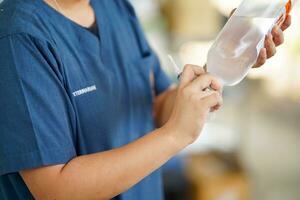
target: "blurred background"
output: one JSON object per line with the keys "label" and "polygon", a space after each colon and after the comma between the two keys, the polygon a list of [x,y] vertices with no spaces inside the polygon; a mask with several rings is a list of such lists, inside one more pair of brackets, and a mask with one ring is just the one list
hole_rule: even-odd
{"label": "blurred background", "polygon": [[[253,200],[300,200],[300,45],[300,3],[293,11],[293,25],[285,32],[286,40],[285,44],[279,48],[276,56],[269,60],[263,68],[252,70],[248,78],[237,86],[225,88],[225,101],[222,110],[213,117],[206,126],[198,141],[164,166],[165,193],[167,200]],[[143,25],[144,29],[153,48],[157,53],[165,70],[175,82],[176,77],[166,55],[171,54],[179,65],[190,64],[205,65],[208,49],[219,32],[226,22],[229,14],[242,1],[236,0],[131,0]]]}

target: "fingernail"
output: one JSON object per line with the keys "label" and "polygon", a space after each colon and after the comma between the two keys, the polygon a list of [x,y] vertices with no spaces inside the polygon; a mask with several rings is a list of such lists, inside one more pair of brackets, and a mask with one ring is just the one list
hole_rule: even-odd
{"label": "fingernail", "polygon": [[271,41],[273,39],[273,35],[270,33],[268,36]]}

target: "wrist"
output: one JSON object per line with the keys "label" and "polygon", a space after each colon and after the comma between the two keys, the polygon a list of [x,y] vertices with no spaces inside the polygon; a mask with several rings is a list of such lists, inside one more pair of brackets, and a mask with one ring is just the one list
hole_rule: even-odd
{"label": "wrist", "polygon": [[175,154],[176,154],[182,150],[191,143],[187,141],[187,140],[181,137],[180,138],[181,133],[177,132],[179,131],[171,127],[167,124],[164,125],[164,126],[159,129],[159,134],[163,137],[165,138],[166,142],[170,148],[174,150]]}

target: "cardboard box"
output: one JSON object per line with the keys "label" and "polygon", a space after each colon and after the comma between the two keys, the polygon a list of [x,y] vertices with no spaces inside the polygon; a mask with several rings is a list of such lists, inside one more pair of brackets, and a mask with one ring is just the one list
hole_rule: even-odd
{"label": "cardboard box", "polygon": [[247,177],[241,168],[235,163],[217,154],[212,153],[205,155],[197,155],[189,157],[187,160],[186,174],[192,186],[191,191],[191,199],[194,200],[249,200],[249,185]]}

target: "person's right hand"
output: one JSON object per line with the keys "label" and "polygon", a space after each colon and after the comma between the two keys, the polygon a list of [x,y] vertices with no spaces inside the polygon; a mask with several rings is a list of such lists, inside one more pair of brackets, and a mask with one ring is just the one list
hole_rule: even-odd
{"label": "person's right hand", "polygon": [[[222,104],[222,86],[216,78],[206,72],[202,67],[191,65],[186,65],[182,74],[181,78],[181,82],[179,86],[177,96],[175,102],[174,108],[171,116],[167,123],[165,124],[164,128],[168,129],[168,132],[174,140],[184,146],[186,146],[194,142],[198,137],[201,132],[206,121],[208,115],[210,111],[214,111],[219,109]],[[209,91],[208,88],[214,89]]]}

